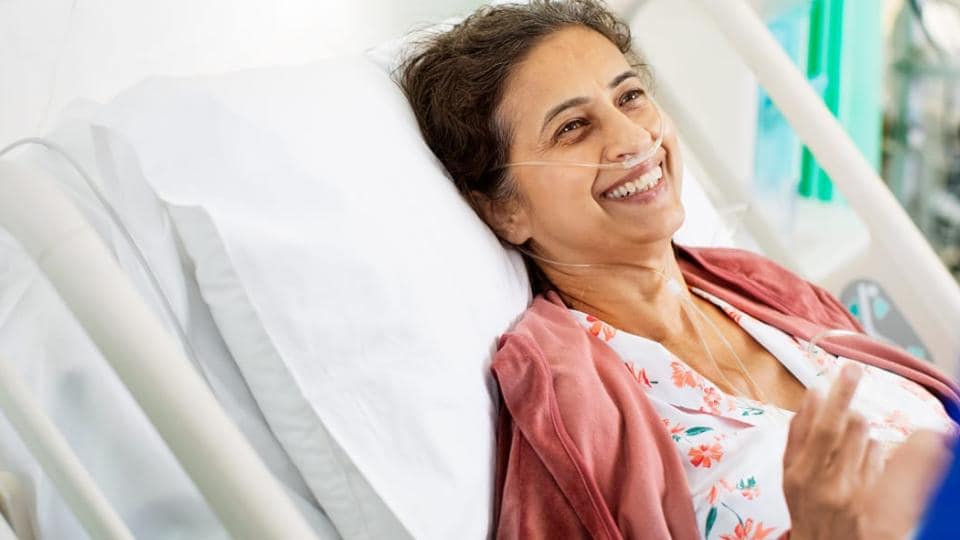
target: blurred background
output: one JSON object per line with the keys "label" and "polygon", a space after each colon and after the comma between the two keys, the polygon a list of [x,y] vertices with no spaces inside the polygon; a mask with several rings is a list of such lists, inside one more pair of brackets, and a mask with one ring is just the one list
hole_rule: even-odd
{"label": "blurred background", "polygon": [[960,276],[960,98],[960,3],[955,0],[921,1],[891,2],[884,25],[885,55],[884,69],[882,171],[893,191],[931,242],[955,276]]}

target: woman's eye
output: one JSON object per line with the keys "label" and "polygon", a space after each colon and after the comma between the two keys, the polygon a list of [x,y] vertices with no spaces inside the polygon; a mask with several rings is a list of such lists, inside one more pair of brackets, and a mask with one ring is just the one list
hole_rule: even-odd
{"label": "woman's eye", "polygon": [[644,91],[640,89],[634,89],[629,91],[628,91],[621,96],[619,103],[620,107],[632,101],[636,101],[645,95]]}
{"label": "woman's eye", "polygon": [[556,136],[562,136],[578,129],[586,125],[585,121],[579,119],[568,122],[561,127]]}

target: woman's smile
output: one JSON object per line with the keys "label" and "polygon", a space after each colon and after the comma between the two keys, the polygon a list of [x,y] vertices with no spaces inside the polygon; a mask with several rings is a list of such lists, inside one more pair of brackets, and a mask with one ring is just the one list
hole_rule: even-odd
{"label": "woman's smile", "polygon": [[666,191],[667,185],[667,175],[664,170],[665,160],[661,155],[638,165],[608,188],[604,189],[599,197],[602,203],[621,203],[646,204],[653,201]]}
{"label": "woman's smile", "polygon": [[616,190],[608,194],[605,194],[603,198],[607,201],[619,204],[623,203],[646,204],[651,202],[664,192],[667,184],[661,168],[659,166],[636,180],[625,184]]}

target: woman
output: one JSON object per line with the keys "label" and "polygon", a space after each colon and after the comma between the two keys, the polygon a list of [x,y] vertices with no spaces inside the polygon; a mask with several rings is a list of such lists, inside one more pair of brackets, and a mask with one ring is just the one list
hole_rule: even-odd
{"label": "woman", "polygon": [[[593,0],[484,7],[450,31],[429,38],[402,68],[401,81],[428,144],[447,168],[460,191],[499,237],[524,252],[539,295],[512,332],[502,338],[493,367],[503,398],[498,436],[497,533],[500,537],[700,538],[853,538],[902,537],[916,524],[925,492],[944,452],[938,438],[918,429],[952,430],[939,400],[957,399],[956,389],[946,377],[906,354],[858,335],[824,340],[822,350],[807,342],[827,327],[862,331],[834,297],[758,256],[735,250],[687,249],[671,243],[685,216],[681,201],[682,163],[675,130],[650,97],[647,73],[631,51],[629,29]],[[914,461],[932,464],[913,471]]]}

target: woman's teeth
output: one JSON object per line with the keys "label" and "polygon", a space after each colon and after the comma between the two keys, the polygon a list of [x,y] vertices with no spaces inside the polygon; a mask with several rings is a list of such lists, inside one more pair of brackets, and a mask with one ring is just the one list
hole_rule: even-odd
{"label": "woman's teeth", "polygon": [[656,186],[663,175],[662,168],[658,166],[644,174],[635,180],[628,182],[609,192],[604,195],[605,198],[616,200],[631,196],[636,193],[646,191]]}

